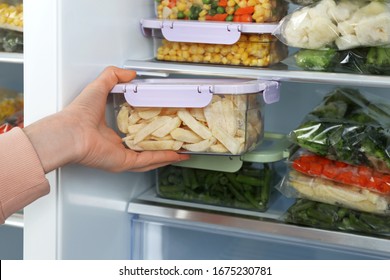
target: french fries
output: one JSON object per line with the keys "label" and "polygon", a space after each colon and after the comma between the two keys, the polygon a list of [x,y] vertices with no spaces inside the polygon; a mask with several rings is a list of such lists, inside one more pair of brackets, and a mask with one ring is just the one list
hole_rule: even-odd
{"label": "french fries", "polygon": [[251,149],[256,145],[263,135],[263,124],[262,105],[256,94],[244,95],[233,95],[214,95],[210,104],[203,108],[140,108],[131,106],[125,102],[121,105],[117,115],[117,121],[118,129],[126,135],[123,140],[127,147],[136,151],[153,150],[165,150],[184,151],[200,153],[210,153],[238,155]]}

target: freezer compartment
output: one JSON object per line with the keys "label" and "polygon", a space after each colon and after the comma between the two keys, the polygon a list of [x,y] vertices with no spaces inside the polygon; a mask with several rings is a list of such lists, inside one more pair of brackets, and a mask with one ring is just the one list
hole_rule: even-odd
{"label": "freezer compartment", "polygon": [[113,90],[115,107],[118,129],[125,134],[123,140],[127,147],[137,151],[150,150],[172,150],[179,151],[184,153],[238,155],[254,149],[257,143],[261,142],[264,134],[264,116],[263,109],[266,102],[270,103],[278,101],[279,95],[278,82],[273,82],[256,80],[220,79],[148,79],[144,80],[136,80],[128,84],[117,85]]}
{"label": "freezer compartment", "polygon": [[141,25],[145,36],[150,37],[154,40],[155,58],[159,61],[167,61],[225,65],[234,65],[258,67],[267,67],[280,62],[288,56],[288,47],[279,41],[272,33],[277,26],[274,24],[255,24],[219,23],[184,21],[170,21],[142,20]]}
{"label": "freezer compartment", "polygon": [[256,23],[271,22],[276,22],[283,18],[287,14],[288,6],[288,2],[281,0],[269,0],[265,1],[255,0],[199,0],[156,0],[156,16],[160,19],[197,20],[202,21],[217,21],[240,22],[252,22]]}

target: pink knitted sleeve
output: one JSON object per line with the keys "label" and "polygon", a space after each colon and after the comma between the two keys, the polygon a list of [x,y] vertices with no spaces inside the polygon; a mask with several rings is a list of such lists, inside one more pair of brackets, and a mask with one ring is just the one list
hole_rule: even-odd
{"label": "pink knitted sleeve", "polygon": [[0,225],[11,215],[29,204],[40,197],[49,193],[49,183],[46,177],[38,156],[34,148],[28,138],[20,128],[14,128],[10,131],[0,135]]}

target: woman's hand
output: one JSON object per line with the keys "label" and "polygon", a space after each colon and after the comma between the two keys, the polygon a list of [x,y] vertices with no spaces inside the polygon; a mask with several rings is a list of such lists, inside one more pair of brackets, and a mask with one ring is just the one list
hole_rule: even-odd
{"label": "woman's hand", "polygon": [[128,82],[135,78],[136,72],[115,67],[107,67],[98,78],[88,85],[84,89],[71,103],[60,112],[42,119],[24,128],[25,133],[29,138],[37,152],[46,173],[70,163],[76,163],[113,172],[130,171],[146,171],[175,162],[188,159],[190,156],[170,151],[152,151],[136,152],[124,147],[121,139],[114,130],[107,126],[105,118],[105,112],[108,94],[117,83]]}

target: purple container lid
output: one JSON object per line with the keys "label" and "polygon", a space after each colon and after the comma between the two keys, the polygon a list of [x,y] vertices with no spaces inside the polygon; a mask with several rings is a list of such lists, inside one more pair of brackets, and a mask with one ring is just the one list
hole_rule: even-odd
{"label": "purple container lid", "polygon": [[261,93],[266,104],[270,104],[279,101],[280,93],[280,84],[276,81],[240,79],[137,79],[127,83],[118,84],[110,91],[113,93],[120,93],[124,94],[126,100],[131,106],[138,107],[145,107],[200,108],[206,107],[211,101],[213,94],[248,94]]}

